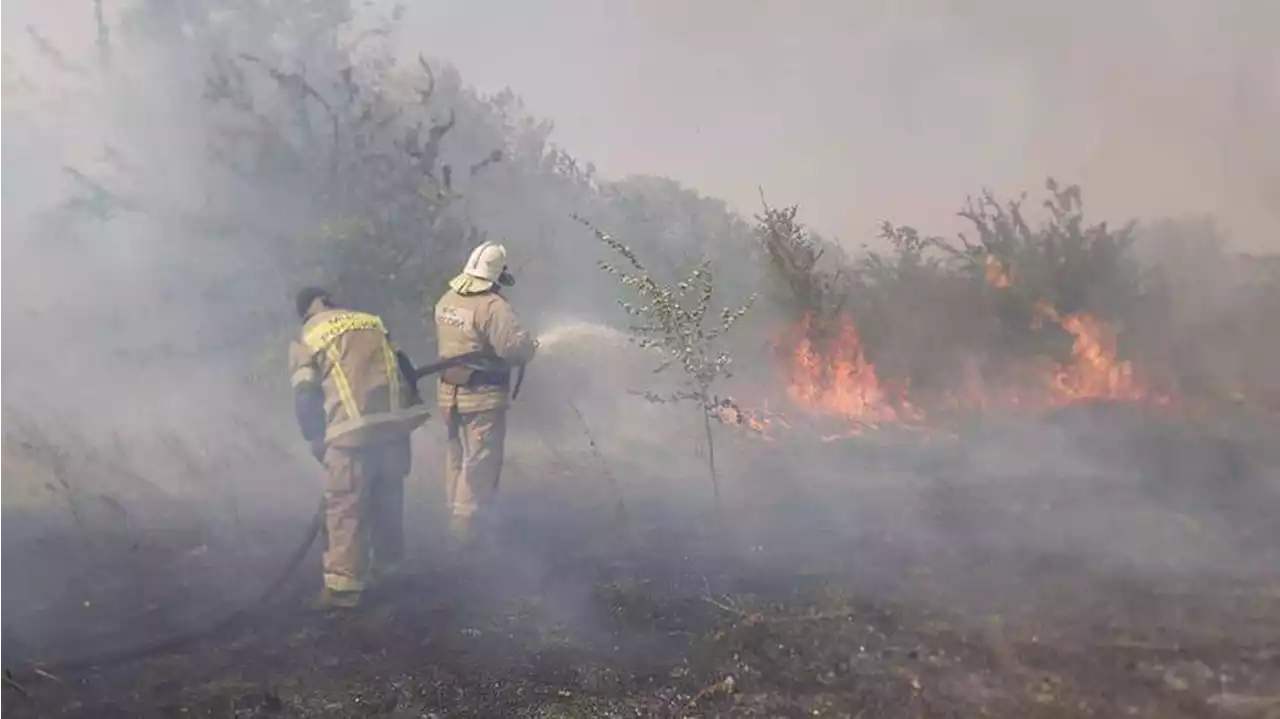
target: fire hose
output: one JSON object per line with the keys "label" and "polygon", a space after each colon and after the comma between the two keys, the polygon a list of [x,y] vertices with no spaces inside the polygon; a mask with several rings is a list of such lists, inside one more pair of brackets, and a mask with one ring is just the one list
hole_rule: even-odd
{"label": "fire hose", "polygon": [[[88,656],[68,658],[51,662],[27,662],[35,669],[44,674],[73,673],[104,664],[116,664],[174,651],[197,642],[202,638],[227,630],[250,617],[277,594],[309,554],[312,546],[325,526],[325,503],[322,499],[305,534],[304,539],[290,555],[277,575],[255,599],[217,620],[204,626],[171,636],[133,646]],[[413,378],[415,382],[449,368],[465,364],[488,356],[484,351],[478,351],[439,360],[434,363],[415,369]],[[516,381],[513,387],[512,398],[517,396],[524,377],[525,365],[518,365]],[[6,668],[6,684],[18,684]]]}

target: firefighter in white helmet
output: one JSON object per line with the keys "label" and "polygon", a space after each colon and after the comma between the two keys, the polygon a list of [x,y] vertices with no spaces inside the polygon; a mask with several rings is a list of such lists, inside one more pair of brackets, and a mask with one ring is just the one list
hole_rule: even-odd
{"label": "firefighter in white helmet", "polygon": [[442,359],[483,351],[484,358],[442,371],[437,398],[447,426],[448,444],[446,466],[447,491],[452,514],[451,529],[458,544],[465,544],[473,538],[477,523],[484,520],[497,492],[503,461],[507,409],[510,403],[512,370],[531,361],[539,343],[522,327],[509,301],[501,293],[501,288],[515,284],[507,266],[507,252],[503,245],[486,241],[474,249],[461,273],[449,282],[449,289],[436,305],[435,312],[439,355]]}

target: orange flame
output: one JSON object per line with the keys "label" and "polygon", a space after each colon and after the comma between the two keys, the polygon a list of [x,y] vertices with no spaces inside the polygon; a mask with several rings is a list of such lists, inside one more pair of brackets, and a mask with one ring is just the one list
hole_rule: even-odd
{"label": "orange flame", "polygon": [[1101,319],[1082,313],[1061,317],[1052,305],[1043,301],[1034,306],[1038,315],[1058,324],[1074,337],[1070,362],[1059,365],[1053,375],[1051,389],[1053,403],[1061,404],[1096,400],[1164,403],[1167,398],[1147,390],[1137,381],[1132,363],[1126,360],[1119,360],[1115,332]]}
{"label": "orange flame", "polygon": [[[1051,304],[1043,301],[1035,306],[1035,324],[1050,320],[1074,336],[1070,360],[1038,368],[1029,366],[1012,374],[1029,376],[992,385],[984,379],[977,361],[966,363],[963,384],[929,405],[939,410],[1037,409],[1089,401],[1110,401],[1168,403],[1168,397],[1148,390],[1140,382],[1131,362],[1119,360],[1115,331],[1101,319],[1082,313],[1062,317]],[[880,378],[873,363],[868,358],[853,320],[842,316],[835,336],[824,340],[814,335],[812,317],[807,315],[784,335],[778,347],[783,353],[787,397],[798,406],[815,415],[847,420],[854,435],[865,427],[893,423],[912,423],[925,419],[925,412],[910,401],[907,391],[893,392]],[[1014,276],[997,261],[987,258],[985,280],[999,290],[1013,286]]]}
{"label": "orange flame", "polygon": [[1101,399],[1139,401],[1145,398],[1146,394],[1135,381],[1132,364],[1128,361],[1117,361],[1114,335],[1106,325],[1096,318],[1086,315],[1074,315],[1061,320],[1062,327],[1074,335],[1071,363],[1060,367],[1055,375],[1055,383],[1060,396],[1072,399]]}
{"label": "orange flame", "polygon": [[787,335],[781,345],[783,351],[790,350],[787,359],[787,395],[793,402],[818,414],[841,417],[860,427],[900,421],[916,417],[916,410],[902,396],[895,401],[892,393],[881,382],[872,363],[866,358],[861,338],[853,322],[842,317],[837,335],[817,345],[812,328],[812,317],[807,315]]}
{"label": "orange flame", "polygon": [[749,410],[744,408],[732,399],[727,398],[719,401],[711,410],[713,418],[726,425],[739,427],[766,440],[773,440],[772,430],[775,423],[786,426],[784,418],[770,416],[767,410]]}
{"label": "orange flame", "polygon": [[1012,275],[994,256],[988,255],[985,261],[985,280],[989,285],[998,289],[1006,289],[1012,286]]}

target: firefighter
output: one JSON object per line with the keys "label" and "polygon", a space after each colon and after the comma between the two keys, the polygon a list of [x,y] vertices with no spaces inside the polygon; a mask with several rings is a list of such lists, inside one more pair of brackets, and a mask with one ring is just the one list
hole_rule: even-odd
{"label": "firefighter", "polygon": [[305,440],[311,442],[313,455],[325,465],[327,480],[324,494],[327,547],[323,555],[324,589],[317,604],[325,608],[357,606],[375,579],[393,573],[403,553],[403,485],[411,465],[410,433],[431,416],[416,389],[412,364],[391,340],[381,319],[374,315],[338,308],[325,290],[311,287],[299,291],[295,306],[302,325],[300,338],[290,344],[290,382],[294,389],[296,415]]}
{"label": "firefighter", "polygon": [[446,483],[451,513],[451,531],[458,546],[465,546],[476,536],[477,522],[484,522],[497,492],[503,461],[507,411],[510,402],[512,371],[533,359],[538,343],[520,324],[510,303],[500,290],[515,283],[507,267],[507,251],[500,243],[484,242],[473,250],[462,272],[453,279],[434,311],[441,359],[479,351],[486,353],[485,359],[442,371],[438,387],[438,402],[447,427]]}

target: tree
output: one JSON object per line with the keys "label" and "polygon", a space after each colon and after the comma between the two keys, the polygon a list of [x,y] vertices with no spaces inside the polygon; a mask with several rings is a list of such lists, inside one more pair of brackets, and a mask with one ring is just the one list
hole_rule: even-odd
{"label": "tree", "polygon": [[639,322],[630,328],[637,336],[637,344],[643,349],[653,349],[661,354],[663,360],[655,372],[662,372],[674,365],[683,371],[680,390],[665,394],[648,391],[640,393],[649,401],[661,403],[690,401],[697,407],[701,416],[708,448],[708,470],[718,512],[720,507],[720,493],[711,420],[717,404],[711,390],[716,381],[729,376],[730,354],[718,348],[717,341],[747,314],[755,300],[754,295],[736,309],[725,307],[715,314],[711,309],[715,286],[714,276],[708,260],[695,264],[679,280],[669,285],[656,280],[630,247],[580,218],[575,218],[593,232],[595,237],[625,261],[625,268],[603,260],[599,266],[634,294],[634,300],[619,300],[622,310]]}

